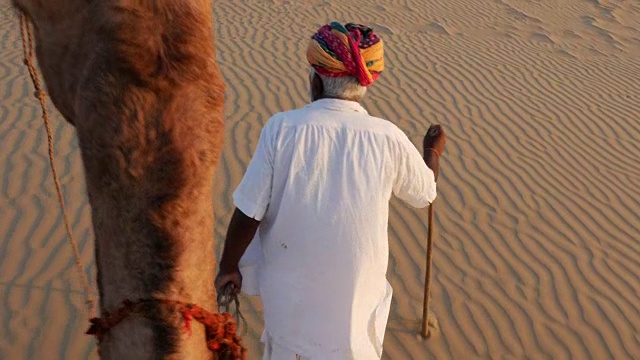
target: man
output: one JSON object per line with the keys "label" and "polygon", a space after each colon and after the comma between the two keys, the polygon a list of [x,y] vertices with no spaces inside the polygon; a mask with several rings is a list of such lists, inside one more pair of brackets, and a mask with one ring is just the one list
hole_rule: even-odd
{"label": "man", "polygon": [[228,285],[236,293],[242,288],[242,278],[238,263],[256,234],[252,247],[258,246],[257,261],[259,292],[264,305],[265,331],[263,338],[266,344],[264,358],[277,360],[300,359],[380,359],[392,292],[386,278],[388,259],[388,240],[387,233],[389,200],[392,193],[415,207],[425,207],[435,198],[439,156],[445,148],[445,134],[439,126],[432,126],[424,139],[424,160],[405,134],[389,121],[369,116],[359,102],[384,68],[382,42],[370,28],[353,24],[342,25],[335,22],[320,28],[310,41],[306,56],[313,68],[310,80],[312,102],[303,108],[277,114],[269,120],[262,131],[257,148],[245,175],[233,196],[236,207],[229,226],[216,284],[218,292]]}

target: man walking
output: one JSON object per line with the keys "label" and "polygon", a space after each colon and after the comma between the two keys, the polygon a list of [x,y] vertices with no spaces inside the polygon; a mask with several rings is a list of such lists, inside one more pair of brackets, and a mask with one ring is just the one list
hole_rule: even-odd
{"label": "man walking", "polygon": [[423,208],[435,199],[438,170],[438,157],[442,154],[446,140],[443,130],[437,125],[424,139],[424,158],[401,130],[389,121],[373,117],[359,104],[367,89],[384,69],[383,43],[369,27],[353,24],[342,25],[334,22],[319,29],[310,40],[306,55],[312,67],[310,78],[312,102],[303,108],[275,114],[263,128],[256,151],[244,176],[233,196],[236,208],[229,226],[216,283],[219,292],[227,285],[236,293],[242,288],[242,276],[238,264],[250,243],[259,248],[257,268],[259,291],[264,306],[265,328],[263,339],[266,343],[264,359],[284,360],[303,359],[341,360],[346,359],[379,359],[382,355],[382,344],[390,307],[392,290],[386,279],[389,251],[387,234],[389,201],[392,193],[414,207]]}

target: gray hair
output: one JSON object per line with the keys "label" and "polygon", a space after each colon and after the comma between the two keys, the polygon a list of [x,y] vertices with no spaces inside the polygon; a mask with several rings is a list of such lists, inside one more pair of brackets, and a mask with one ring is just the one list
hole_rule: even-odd
{"label": "gray hair", "polygon": [[354,76],[331,77],[316,73],[322,81],[324,90],[323,95],[327,97],[339,98],[341,99],[359,101],[363,98],[367,91],[367,87],[360,85],[359,81]]}

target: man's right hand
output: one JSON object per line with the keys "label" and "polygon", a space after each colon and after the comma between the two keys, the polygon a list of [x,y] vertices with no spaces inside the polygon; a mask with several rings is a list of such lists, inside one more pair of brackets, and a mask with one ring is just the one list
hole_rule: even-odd
{"label": "man's right hand", "polygon": [[446,136],[441,125],[431,125],[424,137],[423,142],[423,157],[426,164],[433,172],[435,180],[437,181],[439,174],[439,156],[443,153],[446,141]]}
{"label": "man's right hand", "polygon": [[424,137],[423,142],[423,154],[425,158],[431,157],[429,153],[435,151],[438,157],[444,152],[445,145],[447,140],[445,135],[444,130],[441,125],[431,125],[427,131]]}
{"label": "man's right hand", "polygon": [[225,289],[225,286],[230,285],[231,295],[238,295],[240,292],[242,284],[242,276],[238,268],[234,270],[230,271],[220,272],[217,276],[215,280],[215,287],[217,292],[220,293]]}

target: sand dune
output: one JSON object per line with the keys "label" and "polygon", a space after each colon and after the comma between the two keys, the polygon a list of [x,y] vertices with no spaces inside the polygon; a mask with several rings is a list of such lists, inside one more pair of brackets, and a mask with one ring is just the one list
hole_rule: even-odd
{"label": "sand dune", "polygon": [[[228,85],[226,111],[226,141],[215,180],[216,240],[219,251],[233,207],[230,195],[243,175],[264,124],[272,113],[304,105],[308,97],[305,53],[307,38],[316,27],[330,20],[363,22],[372,25],[386,42],[387,69],[363,104],[372,114],[394,120],[417,144],[431,122],[445,125],[450,139],[443,159],[436,210],[436,236],[432,303],[441,331],[427,342],[419,338],[426,239],[426,211],[417,211],[393,200],[390,213],[391,260],[388,275],[395,292],[385,345],[385,359],[640,359],[640,155],[640,4],[626,0],[572,0],[544,2],[520,0],[350,1],[242,1],[217,1],[214,7],[219,61]],[[46,157],[46,140],[33,90],[23,66],[17,19],[6,0],[0,0],[0,267],[0,359],[96,359],[94,340],[82,334],[87,326],[80,279],[75,272],[71,249],[67,244]],[[54,117],[57,161],[75,235],[79,241],[87,275],[94,278],[93,239],[81,163],[74,131],[57,113]],[[249,327],[244,337],[251,359],[260,359],[261,306],[258,298],[242,298]]]}

